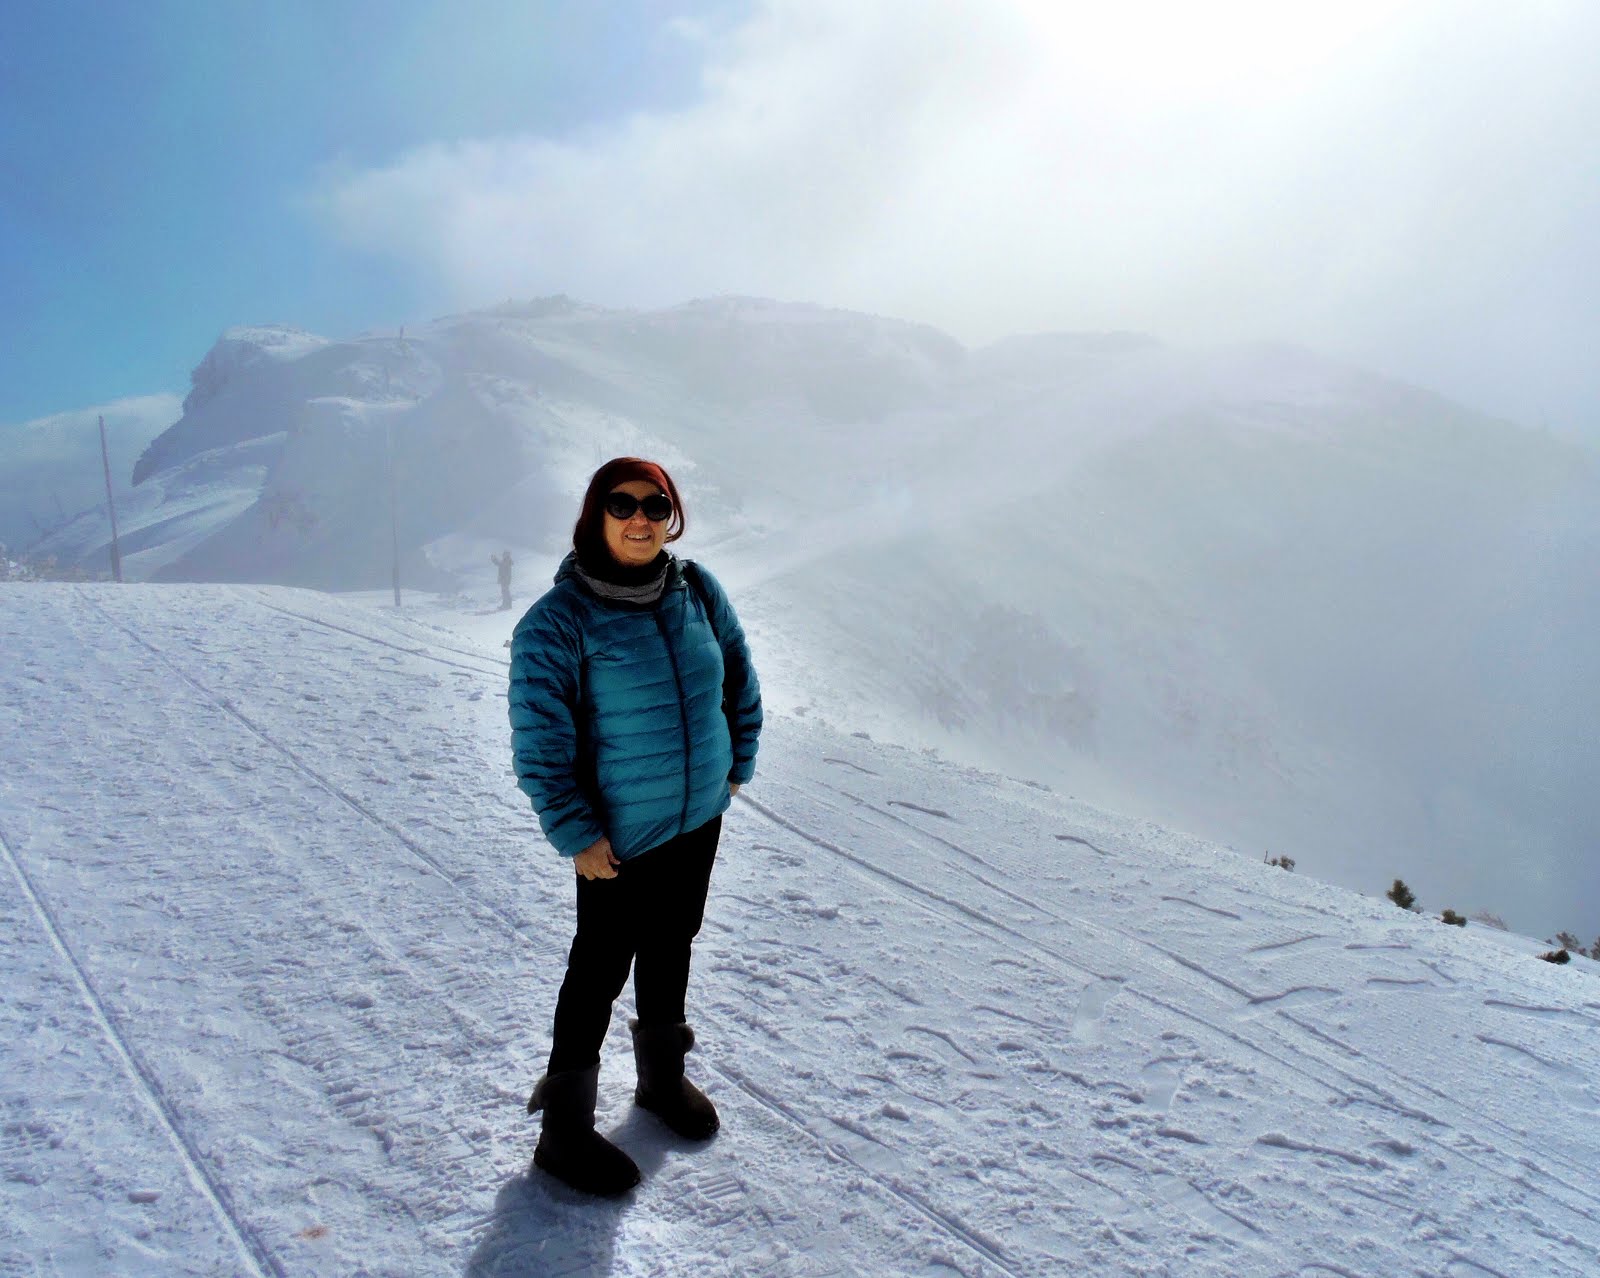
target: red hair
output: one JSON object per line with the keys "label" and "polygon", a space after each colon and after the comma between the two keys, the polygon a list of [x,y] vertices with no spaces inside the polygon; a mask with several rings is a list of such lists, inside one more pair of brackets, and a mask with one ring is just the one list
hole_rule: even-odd
{"label": "red hair", "polygon": [[681,498],[671,477],[659,463],[635,457],[619,457],[606,462],[591,477],[574,530],[573,546],[582,562],[603,563],[609,555],[604,538],[605,498],[621,484],[636,480],[642,480],[653,484],[672,500],[673,508],[665,540],[672,543],[684,535],[686,524]]}

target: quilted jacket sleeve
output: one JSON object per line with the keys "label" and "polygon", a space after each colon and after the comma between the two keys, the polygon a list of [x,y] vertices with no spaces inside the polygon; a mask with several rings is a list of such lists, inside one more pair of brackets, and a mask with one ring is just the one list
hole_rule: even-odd
{"label": "quilted jacket sleeve", "polygon": [[518,626],[513,638],[508,699],[514,769],[519,788],[530,798],[544,834],[561,855],[572,858],[606,834],[581,781],[584,765],[576,717],[579,710],[582,648],[576,625],[557,609],[536,605]]}
{"label": "quilted jacket sleeve", "polygon": [[712,611],[712,621],[724,658],[724,708],[728,720],[734,759],[729,781],[741,785],[752,779],[763,715],[759,684],[742,627],[724,590],[712,574],[697,563],[695,568],[703,583]]}

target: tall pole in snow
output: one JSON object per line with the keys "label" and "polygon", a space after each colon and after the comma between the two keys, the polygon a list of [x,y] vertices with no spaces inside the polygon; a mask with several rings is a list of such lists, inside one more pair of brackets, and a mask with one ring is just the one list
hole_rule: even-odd
{"label": "tall pole in snow", "polygon": [[400,554],[399,549],[393,427],[392,423],[387,426],[387,449],[389,495],[391,519],[392,563],[392,573],[394,604],[398,610],[401,606],[400,569]]}
{"label": "tall pole in snow", "polygon": [[103,414],[98,419],[111,531],[110,555],[114,580],[120,584],[123,580],[120,555],[120,550],[109,461],[109,456]]}
{"label": "tall pole in snow", "polygon": [[[395,609],[401,609],[400,564],[395,467],[394,429],[391,416],[386,429],[386,445],[391,523],[392,563],[392,578]],[[386,401],[390,392],[390,375],[386,362],[383,366]]]}

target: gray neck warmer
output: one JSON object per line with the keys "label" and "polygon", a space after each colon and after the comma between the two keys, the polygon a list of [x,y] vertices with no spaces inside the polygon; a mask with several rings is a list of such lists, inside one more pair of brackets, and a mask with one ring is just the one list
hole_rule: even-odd
{"label": "gray neck warmer", "polygon": [[573,570],[584,586],[597,597],[610,601],[636,605],[652,605],[660,599],[665,591],[673,559],[669,557],[664,558],[659,570],[654,576],[639,584],[625,585],[598,578],[586,571],[582,564],[574,557]]}

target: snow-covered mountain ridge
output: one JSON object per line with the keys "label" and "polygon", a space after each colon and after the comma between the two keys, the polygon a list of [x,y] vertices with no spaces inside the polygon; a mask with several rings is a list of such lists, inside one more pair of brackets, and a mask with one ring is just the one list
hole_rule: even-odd
{"label": "snow-covered mountain ridge", "polygon": [[[1591,709],[1600,702],[1600,478],[1592,454],[1306,352],[1273,346],[1192,351],[1125,334],[1019,337],[973,352],[925,326],[815,307],[733,297],[649,312],[608,310],[559,298],[502,307],[338,342],[278,328],[231,331],[201,366],[184,415],[140,460],[137,503],[123,513],[124,561],[137,576],[282,582],[343,590],[389,583],[391,457],[403,582],[411,590],[475,592],[490,583],[489,553],[512,547],[524,598],[550,577],[587,474],[607,456],[630,451],[661,457],[681,478],[692,517],[685,553],[702,556],[763,631],[773,703],[1018,775],[1250,849],[1294,856],[1304,871],[1371,892],[1403,875],[1430,907],[1496,911],[1527,931],[1600,931],[1600,818],[1591,784],[1600,767]],[[59,553],[102,554],[104,522],[89,518],[63,533]]]}
{"label": "snow-covered mountain ridge", "polygon": [[0,773],[0,908],[8,941],[8,996],[1,1004],[0,1268],[84,1273],[733,1274],[1203,1275],[1587,1275],[1600,1242],[1600,1094],[1588,1069],[1600,1027],[1600,986],[1589,963],[1554,969],[1516,936],[1453,927],[1005,778],[780,715],[765,736],[757,779],[731,811],[695,969],[696,1070],[724,1114],[724,1132],[707,1148],[680,1145],[631,1108],[623,1017],[614,1023],[602,1085],[602,1120],[647,1171],[633,1199],[597,1207],[525,1174],[533,1129],[521,1105],[539,1066],[570,925],[571,885],[508,775],[502,649],[469,614],[462,628],[299,591],[245,587],[0,585],[0,714],[11,723]]}

